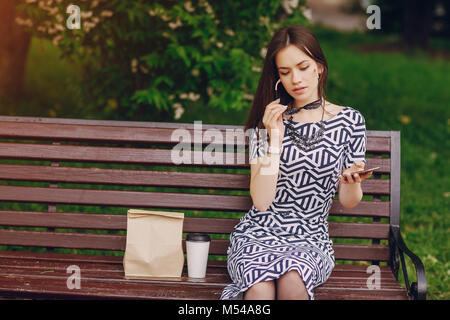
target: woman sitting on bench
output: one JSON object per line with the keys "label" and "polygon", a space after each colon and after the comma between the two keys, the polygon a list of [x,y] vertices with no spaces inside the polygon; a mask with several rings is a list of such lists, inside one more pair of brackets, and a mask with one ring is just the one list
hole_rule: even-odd
{"label": "woman sitting on bench", "polygon": [[334,251],[329,236],[327,219],[334,195],[338,191],[340,203],[347,209],[357,205],[362,198],[361,181],[370,177],[371,172],[361,175],[350,173],[364,168],[366,145],[365,119],[359,111],[348,106],[338,106],[326,100],[323,88],[326,84],[328,69],[327,62],[316,38],[307,28],[295,25],[283,28],[275,33],[268,47],[260,80],[245,128],[254,128],[249,138],[251,177],[250,189],[253,205],[236,226],[230,236],[230,244],[228,248],[228,270],[233,282],[223,290],[221,299],[314,299],[313,289],[326,281],[329,277],[335,265]]}

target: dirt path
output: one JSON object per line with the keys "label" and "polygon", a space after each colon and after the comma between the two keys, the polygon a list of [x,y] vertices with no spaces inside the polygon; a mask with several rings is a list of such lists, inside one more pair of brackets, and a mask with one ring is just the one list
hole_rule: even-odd
{"label": "dirt path", "polygon": [[352,1],[346,0],[307,0],[307,5],[310,9],[311,21],[314,23],[319,23],[325,26],[337,29],[341,31],[348,31],[355,30],[364,31],[366,28],[366,22],[367,16],[363,13],[352,13],[347,10]]}

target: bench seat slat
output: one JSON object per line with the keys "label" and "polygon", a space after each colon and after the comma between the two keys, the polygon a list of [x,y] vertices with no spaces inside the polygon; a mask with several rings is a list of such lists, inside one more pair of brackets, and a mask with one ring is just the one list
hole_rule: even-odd
{"label": "bench seat slat", "polygon": [[[11,226],[38,227],[65,228],[97,229],[114,230],[126,230],[127,219],[125,215],[118,215],[75,213],[28,212],[22,211],[0,211],[0,225]],[[389,224],[384,224],[333,222],[329,222],[329,232],[331,237],[350,238],[387,239],[389,234]],[[234,226],[239,222],[239,219],[223,218],[210,218],[184,217],[183,232],[202,232],[209,233],[230,234],[233,230]]]}
{"label": "bench seat slat", "polygon": [[[96,205],[117,206],[133,208],[140,207],[150,207],[155,208],[205,210],[232,211],[238,211],[245,212],[251,208],[252,201],[250,196],[228,195],[197,194],[162,192],[149,192],[127,191],[79,189],[7,186],[0,186],[0,200],[7,201],[33,202],[42,203]],[[340,215],[389,217],[390,203],[385,201],[362,201],[355,207],[351,209],[346,209],[340,204],[338,200],[334,200],[330,213]]]}
{"label": "bench seat slat", "polygon": [[12,292],[12,296],[28,297],[70,299],[85,299],[89,298],[94,299],[165,299],[187,300],[198,299],[204,300],[219,299],[223,286],[212,287],[201,284],[192,284],[181,286],[180,284],[170,283],[161,284],[148,282],[144,283],[136,281],[116,282],[109,280],[82,280],[81,289],[69,289],[66,284],[67,277],[54,278],[49,276],[44,276],[8,275],[8,278],[0,274],[3,279],[0,283],[0,296],[5,295],[7,298]]}
{"label": "bench seat slat", "polygon": [[[44,286],[47,292],[58,282],[61,288],[59,292],[52,291],[52,295],[65,295],[68,291],[60,292],[66,289],[64,285],[68,276],[66,270],[68,266],[75,264],[80,267],[82,280],[81,284],[82,290],[77,294],[83,294],[95,298],[90,286],[96,282],[104,283],[105,288],[116,285],[119,292],[126,296],[121,289],[129,283],[139,283],[150,291],[154,290],[148,286],[167,284],[163,279],[143,280],[125,280],[122,265],[122,257],[109,256],[101,257],[97,256],[89,257],[83,261],[83,255],[77,255],[23,252],[0,252],[0,274],[7,274],[9,277],[0,277],[0,292],[9,286],[14,286],[10,279],[15,279],[15,288],[23,288],[26,282],[28,287],[38,279],[45,279],[49,284]],[[369,290],[374,292],[369,292],[366,287],[367,275],[366,270],[367,266],[349,265],[343,265],[337,264],[327,282],[315,290],[315,294],[319,298],[333,297],[337,299],[345,298],[345,290],[351,290],[352,298],[369,298],[382,293],[394,299],[405,298],[404,291],[396,281],[388,266],[380,266],[380,276],[381,290]],[[220,292],[225,285],[230,281],[227,271],[223,264],[222,268],[213,267],[219,261],[209,261],[209,268],[216,272],[210,272],[205,279],[189,279],[184,268],[182,279],[169,281],[169,284],[178,285],[182,283],[190,287],[201,284]],[[29,296],[35,295],[42,297],[43,290],[37,291],[30,290],[24,293]],[[152,297],[161,295],[155,292]],[[11,288],[6,291],[10,292]]]}
{"label": "bench seat slat", "polygon": [[[29,276],[56,277],[67,278],[67,268],[71,265],[67,264],[39,264],[39,266],[15,265],[11,265],[0,263],[0,274],[23,274]],[[191,284],[200,283],[208,285],[216,285],[225,286],[232,282],[225,268],[217,269],[217,272],[208,272],[205,278],[197,279],[192,279],[187,276],[187,270],[185,267],[180,278],[172,278],[156,277],[145,279],[154,283],[163,283],[167,281],[179,284]],[[112,280],[115,282],[126,282],[133,279],[125,279],[123,267],[118,265],[112,271],[109,265],[105,269],[101,263],[94,266],[78,264],[82,278],[86,280],[92,279],[107,280]],[[357,273],[356,275],[344,277],[340,275],[346,271],[333,271],[324,287],[331,287],[367,288],[367,280],[370,275],[366,273],[360,277]],[[400,287],[397,281],[386,272],[380,274],[380,283],[381,289],[396,289]]]}
{"label": "bench seat slat", "polygon": [[[0,291],[0,296],[7,296],[30,298],[42,298],[77,299],[83,298],[100,299],[138,299],[191,300],[199,299],[202,300],[215,300],[219,299],[224,286],[206,286],[203,284],[184,284],[184,285],[169,283],[162,284],[149,282],[108,282],[97,280],[86,280],[82,282],[80,290],[69,290],[65,284],[66,278],[36,277],[16,275],[10,275],[1,282]],[[375,299],[398,300],[406,300],[407,298],[404,289],[400,287],[376,290],[372,290],[365,288],[356,288],[343,286],[339,287],[332,287],[323,285],[315,288],[315,295],[317,300],[343,300],[347,299],[356,300],[370,300]]]}
{"label": "bench seat slat", "polygon": [[[39,253],[15,251],[14,252],[0,251],[0,268],[20,268],[42,272],[49,270],[61,270],[66,271],[67,266],[75,264],[79,266],[84,272],[109,272],[119,274],[123,274],[123,256],[92,256],[57,253]],[[355,265],[348,265],[336,264],[331,275],[332,278],[336,278],[338,282],[344,279],[367,279],[368,275],[366,271],[367,266]],[[224,275],[228,276],[225,260],[208,260],[208,275]],[[379,266],[380,270],[380,276],[383,282],[398,282],[396,281],[389,266]],[[186,260],[183,272],[186,272]]]}
{"label": "bench seat slat", "polygon": [[[129,282],[112,283],[95,280],[85,280],[82,284],[80,290],[70,290],[64,285],[67,278],[58,279],[11,275],[0,285],[0,296],[13,297],[33,298],[86,299],[149,299],[180,300],[215,300],[219,299],[223,289],[222,286],[213,287],[200,284],[192,284],[184,285],[168,283],[162,284],[135,282],[127,281]],[[398,300],[406,300],[407,297],[403,288],[372,290],[365,288],[337,287],[324,287],[320,286],[315,289],[315,295],[317,300],[343,300],[347,299],[356,300],[370,300],[375,299]],[[41,289],[45,287],[45,291]]]}
{"label": "bench seat slat", "polygon": [[[248,174],[204,173],[198,172],[184,172],[133,170],[103,169],[99,168],[83,168],[40,166],[33,166],[0,164],[0,179],[6,179],[26,181],[38,181],[58,183],[80,183],[103,184],[138,186],[150,186],[171,187],[184,188],[182,187],[198,188],[245,190],[247,190],[250,183],[250,178]],[[370,179],[362,182],[362,187],[365,194],[389,195],[390,191],[390,180],[386,179]],[[372,167],[371,161],[366,165]]]}
{"label": "bench seat slat", "polygon": [[[225,265],[225,261],[209,261],[208,275],[205,279],[193,280],[188,278],[185,267],[181,280],[165,282],[161,279],[147,280],[125,280],[123,270],[123,257],[111,256],[92,256],[46,253],[20,252],[9,252],[1,251],[0,256],[0,296],[6,296],[68,298],[133,298],[140,299],[144,298],[161,299],[218,299],[224,286],[230,281]],[[397,283],[389,267],[380,265],[380,280],[381,288],[377,290],[369,290],[366,286],[366,282],[369,275],[366,271],[367,266],[337,264],[327,282],[315,289],[316,299],[407,299],[404,289]],[[80,290],[68,290],[65,284],[69,275],[66,271],[67,267],[74,264],[80,267],[82,281]],[[176,292],[176,288],[183,287],[183,292]],[[211,293],[208,297],[201,287]]]}
{"label": "bench seat slat", "polygon": [[341,288],[337,288],[317,287],[315,294],[317,300],[409,300],[405,290],[403,288],[399,288],[395,290],[373,290],[365,288],[363,289],[346,288],[346,287]]}

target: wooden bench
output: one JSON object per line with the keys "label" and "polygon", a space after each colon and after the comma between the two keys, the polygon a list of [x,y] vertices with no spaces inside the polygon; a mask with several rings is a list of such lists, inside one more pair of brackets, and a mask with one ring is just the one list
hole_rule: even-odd
{"label": "wooden bench", "polygon": [[[223,150],[234,160],[249,148],[242,126],[220,125],[205,125],[194,135],[194,124],[85,120],[0,116],[0,298],[58,298],[167,299],[218,299],[225,285],[230,282],[225,262],[229,234],[239,219],[253,205],[248,191],[250,174],[247,152],[243,163],[221,164],[193,163],[189,165],[174,165],[171,159],[171,149],[180,141],[171,139],[175,129],[183,129],[203,148],[215,140],[205,136],[198,140],[209,129],[217,129],[225,135],[225,129],[240,130],[241,149]],[[367,167],[381,166],[381,173],[361,183],[366,198],[352,210],[343,209],[336,197],[330,212],[329,232],[334,242],[336,265],[328,281],[315,289],[316,299],[426,299],[426,284],[424,266],[418,257],[408,250],[400,235],[400,131],[367,131]],[[180,280],[125,280],[122,257],[126,242],[126,213],[129,208],[176,211],[185,212],[184,232],[205,232],[211,235],[210,259],[206,279],[188,279],[185,269]],[[406,271],[404,255],[409,256],[416,270],[416,281],[411,284]],[[80,288],[69,287],[68,279],[75,274],[69,266],[79,267],[81,277]],[[405,280],[406,290],[398,283],[400,265]],[[368,277],[380,275],[379,287]],[[377,265],[375,273],[368,272],[369,265]],[[227,143],[237,145],[228,135]],[[201,156],[201,149],[193,152]]]}

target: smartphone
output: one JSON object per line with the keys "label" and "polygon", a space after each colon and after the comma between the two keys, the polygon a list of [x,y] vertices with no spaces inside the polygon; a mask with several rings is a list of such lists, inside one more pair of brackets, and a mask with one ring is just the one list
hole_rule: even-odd
{"label": "smartphone", "polygon": [[279,98],[280,98],[280,104],[284,105],[288,105],[288,104],[292,99],[292,98],[287,92],[282,84],[280,79],[277,80],[275,87],[275,100]]}
{"label": "smartphone", "polygon": [[[368,172],[374,171],[378,169],[380,169],[380,167],[376,167],[368,169],[364,169],[357,171],[351,172],[352,176],[354,173],[363,174],[364,174]],[[347,180],[345,176],[344,175],[344,179]]]}

